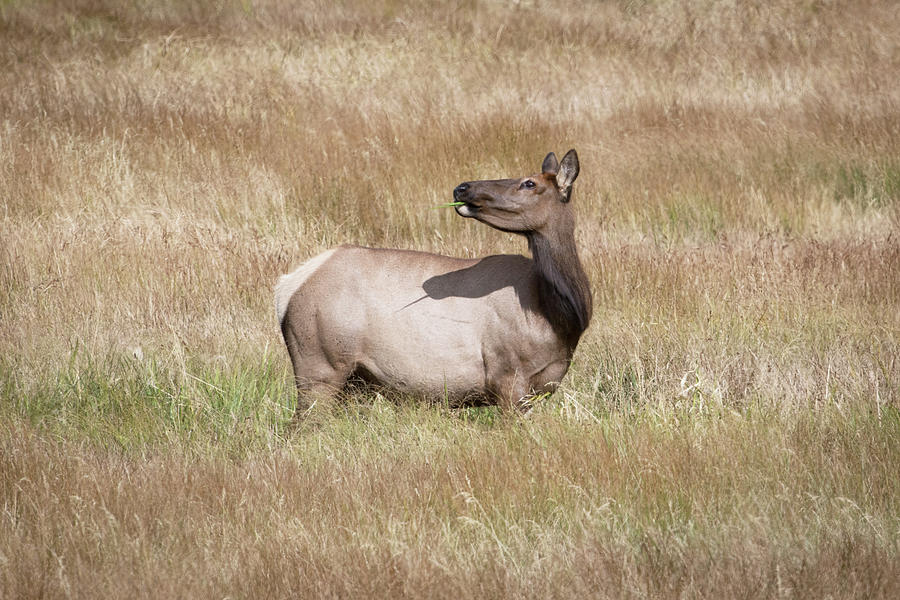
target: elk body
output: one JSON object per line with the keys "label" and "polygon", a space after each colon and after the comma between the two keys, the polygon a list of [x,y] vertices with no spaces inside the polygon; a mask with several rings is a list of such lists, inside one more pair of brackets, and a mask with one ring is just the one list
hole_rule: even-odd
{"label": "elk body", "polygon": [[318,400],[330,398],[352,378],[421,396],[448,400],[453,404],[476,403],[499,404],[502,409],[525,408],[531,395],[554,391],[567,371],[577,344],[591,317],[592,303],[589,283],[578,257],[574,235],[574,216],[569,199],[579,168],[577,154],[571,149],[560,162],[552,152],[544,159],[541,172],[524,178],[466,182],[455,188],[456,212],[502,231],[525,235],[533,259],[517,255],[498,255],[477,259],[461,259],[414,251],[341,246],[317,255],[293,272],[281,277],[275,291],[276,311],[291,360],[299,395],[298,416]]}

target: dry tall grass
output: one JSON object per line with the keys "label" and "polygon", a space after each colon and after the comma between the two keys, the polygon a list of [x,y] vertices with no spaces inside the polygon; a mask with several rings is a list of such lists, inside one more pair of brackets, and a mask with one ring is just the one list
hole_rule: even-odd
{"label": "dry tall grass", "polygon": [[[838,1],[482,2],[217,2],[9,1],[0,9],[0,597],[184,596],[893,597],[900,588],[900,8],[889,0]],[[272,313],[270,292],[277,276],[321,249],[343,242],[413,248],[466,256],[525,251],[524,242],[435,209],[459,181],[513,175],[537,168],[545,152],[578,148],[583,170],[575,189],[582,256],[595,290],[595,316],[561,391],[523,423],[483,410],[455,411],[359,396],[314,430],[286,431],[293,401],[288,362]]]}

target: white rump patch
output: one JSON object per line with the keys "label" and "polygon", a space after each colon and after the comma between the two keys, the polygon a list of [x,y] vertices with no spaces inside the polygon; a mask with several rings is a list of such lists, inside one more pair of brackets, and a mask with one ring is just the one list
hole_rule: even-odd
{"label": "white rump patch", "polygon": [[278,318],[279,324],[281,324],[285,316],[290,299],[294,294],[316,270],[326,262],[337,249],[333,248],[322,253],[308,260],[292,272],[281,276],[275,288],[275,307]]}

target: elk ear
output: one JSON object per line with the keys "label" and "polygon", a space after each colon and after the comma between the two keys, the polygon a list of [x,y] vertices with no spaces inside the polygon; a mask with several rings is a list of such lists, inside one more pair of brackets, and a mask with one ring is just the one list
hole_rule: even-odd
{"label": "elk ear", "polygon": [[570,198],[572,185],[579,173],[579,163],[576,151],[571,148],[566,154],[562,160],[556,178],[558,187],[563,196],[563,201],[568,202]]}
{"label": "elk ear", "polygon": [[545,158],[542,164],[542,173],[556,175],[559,170],[559,163],[556,156],[554,152],[550,152]]}

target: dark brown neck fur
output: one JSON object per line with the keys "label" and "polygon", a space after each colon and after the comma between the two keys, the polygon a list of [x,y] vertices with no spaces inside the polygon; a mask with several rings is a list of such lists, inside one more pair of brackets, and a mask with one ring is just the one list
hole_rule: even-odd
{"label": "dark brown neck fur", "polygon": [[578,257],[574,236],[574,227],[569,224],[560,231],[544,233],[534,231],[527,234],[528,244],[534,260],[539,282],[539,293],[542,310],[552,325],[573,349],[588,325],[592,315],[592,298],[589,281]]}

